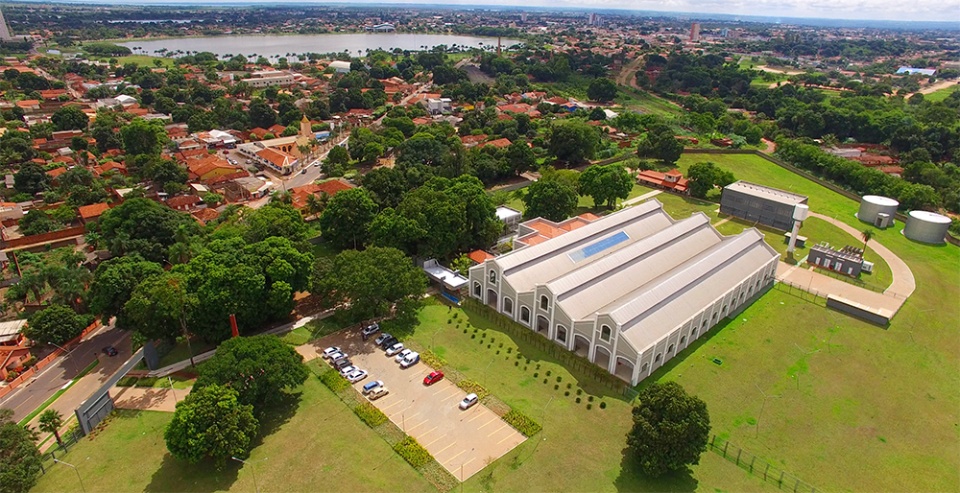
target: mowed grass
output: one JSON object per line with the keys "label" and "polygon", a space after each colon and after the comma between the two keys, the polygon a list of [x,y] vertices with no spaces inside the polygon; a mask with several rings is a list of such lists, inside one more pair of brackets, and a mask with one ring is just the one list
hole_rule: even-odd
{"label": "mowed grass", "polygon": [[954,84],[954,85],[944,88],[938,90],[928,94],[924,94],[924,100],[932,102],[939,102],[944,100],[948,98],[951,94],[955,92],[960,91],[960,84]]}
{"label": "mowed grass", "polygon": [[[230,461],[220,472],[209,464],[190,465],[173,458],[166,450],[163,433],[173,413],[119,411],[104,429],[91,438],[85,438],[62,459],[78,467],[87,492],[163,492],[254,491],[252,466],[261,491],[396,491],[399,484],[412,493],[436,491],[426,480],[393,451],[387,443],[358,419],[338,398],[311,375],[303,386],[299,403],[294,404],[293,412],[271,412],[271,418],[260,424],[269,434],[254,448],[246,466]],[[76,473],[68,467],[54,464],[49,473],[41,477],[33,492],[80,491]]]}
{"label": "mowed grass", "polygon": [[[463,491],[585,491],[598,492],[631,491],[776,491],[775,487],[764,483],[712,452],[704,453],[699,464],[687,474],[669,475],[659,479],[644,478],[635,461],[625,454],[627,433],[632,426],[631,407],[618,393],[581,371],[565,368],[554,357],[522,338],[513,338],[499,331],[491,320],[475,311],[447,307],[431,300],[419,315],[420,323],[407,338],[440,355],[451,366],[468,378],[480,382],[497,397],[541,424],[543,430],[465,482]],[[578,397],[577,389],[584,390]]]}

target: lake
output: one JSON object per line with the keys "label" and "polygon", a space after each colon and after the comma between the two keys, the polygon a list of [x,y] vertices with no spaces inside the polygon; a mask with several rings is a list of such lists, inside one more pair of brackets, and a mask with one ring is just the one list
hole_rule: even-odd
{"label": "lake", "polygon": [[[158,55],[158,50],[165,49],[172,52],[205,51],[214,53],[221,57],[240,54],[250,58],[261,56],[272,58],[284,57],[288,54],[331,53],[347,51],[352,55],[365,54],[367,50],[382,49],[390,51],[395,48],[415,51],[440,45],[473,47],[496,47],[498,38],[455,35],[383,33],[351,33],[346,34],[294,35],[237,35],[191,38],[178,38],[131,41],[117,44],[130,48],[135,54]],[[508,47],[520,41],[503,39],[503,46]]]}

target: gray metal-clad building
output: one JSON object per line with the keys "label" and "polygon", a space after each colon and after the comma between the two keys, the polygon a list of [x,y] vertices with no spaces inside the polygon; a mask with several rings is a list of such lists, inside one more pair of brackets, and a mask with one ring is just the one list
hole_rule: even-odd
{"label": "gray metal-clad building", "polygon": [[708,217],[701,212],[679,222],[672,219],[655,199],[609,215],[554,238],[488,260],[470,269],[470,295],[484,302],[510,318],[635,385],[723,319],[749,304],[764,288],[773,282],[779,254],[763,241],[761,233],[751,228],[736,236],[724,237],[713,228]]}
{"label": "gray metal-clad building", "polygon": [[807,197],[753,183],[743,181],[739,181],[724,187],[722,192],[720,212],[726,214],[789,232],[793,226],[793,220],[792,215],[797,204],[807,204]]}

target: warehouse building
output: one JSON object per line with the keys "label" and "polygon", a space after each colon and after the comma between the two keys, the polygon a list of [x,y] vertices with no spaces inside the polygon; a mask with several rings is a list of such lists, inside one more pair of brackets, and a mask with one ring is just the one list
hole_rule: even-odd
{"label": "warehouse building", "polygon": [[720,212],[777,229],[787,231],[791,230],[794,224],[793,213],[797,204],[807,204],[807,197],[753,183],[743,181],[739,181],[724,187],[722,192]]}
{"label": "warehouse building", "polygon": [[635,385],[722,320],[738,312],[773,282],[779,254],[764,242],[758,230],[748,229],[736,236],[724,237],[713,228],[707,215],[699,213],[679,222],[672,219],[655,199],[588,222],[561,235],[525,246],[502,256],[490,258],[469,270],[469,294],[519,323]]}

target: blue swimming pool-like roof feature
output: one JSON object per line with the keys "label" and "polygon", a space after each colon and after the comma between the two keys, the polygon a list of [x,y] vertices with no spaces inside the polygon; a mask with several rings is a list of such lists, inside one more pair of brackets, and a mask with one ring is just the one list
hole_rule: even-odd
{"label": "blue swimming pool-like roof feature", "polygon": [[628,240],[629,236],[624,231],[620,231],[608,237],[595,242],[569,254],[572,261],[579,262],[600,253]]}

